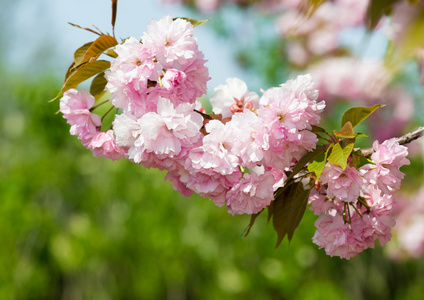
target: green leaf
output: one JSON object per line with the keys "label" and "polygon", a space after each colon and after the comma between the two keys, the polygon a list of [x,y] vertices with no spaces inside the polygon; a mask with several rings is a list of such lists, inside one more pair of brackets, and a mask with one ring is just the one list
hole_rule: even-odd
{"label": "green leaf", "polygon": [[53,101],[63,94],[63,93],[72,88],[76,88],[80,83],[92,77],[93,76],[102,72],[110,67],[110,61],[98,60],[100,61],[95,61],[89,62],[83,65],[82,65],[69,75],[64,84],[61,90],[57,96],[50,101]]}
{"label": "green leaf", "polygon": [[198,20],[190,18],[180,17],[176,17],[178,18],[173,18],[174,22],[177,19],[182,19],[191,23],[193,26],[194,27],[200,26],[210,21],[212,19]]}
{"label": "green leaf", "polygon": [[96,97],[96,95],[98,95],[104,92],[107,81],[104,75],[105,75],[105,72],[101,72],[95,77],[94,78],[91,84],[90,89],[90,94],[91,94]]}
{"label": "green leaf", "polygon": [[314,134],[320,133],[324,133],[328,135],[327,131],[323,128],[315,125],[312,125],[312,132],[316,133]]}
{"label": "green leaf", "polygon": [[349,109],[343,114],[341,122],[341,127],[345,127],[344,126],[347,122],[351,122],[353,128],[355,127],[363,121],[376,110],[381,107],[383,107],[386,105],[378,104],[371,107],[354,107]]}
{"label": "green leaf", "polygon": [[322,173],[324,169],[327,159],[328,154],[332,148],[333,146],[333,144],[332,143],[325,153],[326,154],[322,153],[316,158],[308,165],[308,171],[312,173],[313,171],[317,177],[317,180],[319,180],[320,176]]}
{"label": "green leaf", "polygon": [[260,213],[252,214],[251,217],[250,222],[248,226],[245,231],[246,231],[245,235],[244,236],[245,238],[249,234],[251,229],[255,222],[257,217],[258,217],[263,210],[259,212]]}
{"label": "green leaf", "polygon": [[354,147],[354,145],[355,139],[350,138],[346,138],[341,141],[333,146],[331,153],[328,158],[328,161],[334,164],[341,166],[344,171],[347,165],[347,161]]}
{"label": "green leaf", "polygon": [[295,230],[299,224],[303,216],[307,203],[310,190],[304,190],[302,182],[292,182],[271,204],[273,213],[272,216],[273,226],[277,233],[277,241],[276,246],[277,248],[287,234],[289,241],[291,241]]}
{"label": "green leaf", "polygon": [[286,178],[286,183],[290,180],[298,173],[302,170],[305,165],[312,161],[322,153],[323,153],[327,150],[322,146],[316,146],[318,147],[311,152],[308,152],[301,158],[293,169],[288,175],[287,180]]}

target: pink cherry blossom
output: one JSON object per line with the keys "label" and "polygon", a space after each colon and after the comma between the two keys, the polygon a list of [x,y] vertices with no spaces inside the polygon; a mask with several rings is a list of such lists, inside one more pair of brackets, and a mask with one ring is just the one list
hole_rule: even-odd
{"label": "pink cherry blossom", "polygon": [[179,155],[183,148],[189,148],[195,146],[202,136],[199,130],[203,124],[203,119],[201,115],[193,111],[196,104],[183,103],[175,108],[168,99],[160,98],[158,102],[158,106],[157,113],[151,112],[144,115],[136,121],[140,124],[140,135],[143,140],[143,147],[148,153],[153,152],[158,155],[165,155],[171,157]]}
{"label": "pink cherry blossom", "polygon": [[232,214],[254,214],[259,212],[271,203],[274,198],[273,193],[273,184],[275,183],[275,179],[271,173],[265,173],[261,175],[257,175],[255,172],[251,172],[251,174],[245,173],[238,183],[231,188],[226,195],[228,211]]}
{"label": "pink cherry blossom", "polygon": [[327,193],[330,198],[335,198],[340,201],[356,203],[357,200],[360,195],[362,184],[363,182],[359,172],[356,168],[348,166],[344,170],[339,166],[328,162],[325,167],[321,175],[320,179],[323,184],[328,184]]}
{"label": "pink cherry blossom", "polygon": [[116,45],[115,52],[119,55],[111,64],[110,70],[105,73],[105,76],[108,81],[106,88],[112,93],[122,90],[126,86],[140,92],[145,91],[148,87],[148,80],[155,82],[161,74],[162,68],[163,68],[155,59],[155,50],[152,46],[143,44],[132,36],[121,45]]}
{"label": "pink cherry blossom", "polygon": [[168,15],[158,21],[152,20],[147,24],[148,31],[142,37],[143,44],[153,47],[156,51],[156,56],[160,64],[166,69],[171,68],[175,68],[176,64],[183,65],[187,64],[190,60],[195,59],[197,47],[196,39],[193,38],[194,30],[192,24],[185,20],[178,18],[174,20]]}
{"label": "pink cherry blossom", "polygon": [[232,147],[236,141],[230,126],[226,124],[224,124],[217,120],[212,120],[205,125],[206,130],[209,134],[203,137],[203,146],[192,149],[189,156],[191,161],[191,167],[198,170],[205,170],[202,172],[216,172],[226,176],[236,171],[240,163],[240,159],[232,151]]}
{"label": "pink cherry blossom", "polygon": [[78,135],[81,140],[91,139],[97,132],[97,127],[102,126],[101,117],[96,114],[90,112],[90,110],[93,106],[95,102],[94,97],[86,90],[82,88],[79,92],[75,89],[70,89],[64,93],[64,94],[60,101],[60,110],[63,114],[63,116],[71,126],[70,131],[71,135]]}
{"label": "pink cherry blossom", "polygon": [[175,69],[168,69],[165,73],[165,74],[161,81],[164,88],[170,91],[177,88],[181,86],[186,79],[186,77],[187,77],[185,73],[179,70]]}
{"label": "pink cherry blossom", "polygon": [[250,168],[254,167],[262,161],[264,154],[269,148],[269,132],[257,115],[249,110],[245,109],[244,112],[234,114],[231,120],[225,125],[230,127],[233,133],[234,141],[231,151],[241,159],[243,166]]}
{"label": "pink cherry blossom", "polygon": [[95,135],[93,137],[90,142],[86,147],[92,151],[95,157],[104,157],[113,160],[117,160],[124,157],[126,152],[125,150],[117,145],[112,130],[109,130],[105,132],[99,132]]}
{"label": "pink cherry blossom", "polygon": [[367,164],[361,167],[360,170],[364,177],[370,184],[374,185],[384,193],[387,194],[391,194],[400,188],[401,182],[405,175],[398,169],[403,165],[409,165],[409,160],[405,157],[408,155],[408,151],[406,147],[400,145],[395,138],[384,141],[381,145],[377,140],[373,144],[374,153],[370,156],[374,164]]}
{"label": "pink cherry blossom", "polygon": [[211,97],[210,100],[214,113],[221,114],[224,118],[228,118],[232,116],[234,112],[231,107],[235,105],[239,111],[243,111],[243,109],[247,103],[251,103],[252,108],[256,109],[258,108],[259,96],[253,92],[249,92],[246,83],[240,79],[236,78],[228,78],[225,85],[220,85],[214,89],[214,93]]}

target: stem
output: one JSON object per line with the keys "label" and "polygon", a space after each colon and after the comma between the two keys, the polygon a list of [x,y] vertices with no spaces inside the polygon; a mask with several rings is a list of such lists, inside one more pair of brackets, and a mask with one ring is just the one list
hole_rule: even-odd
{"label": "stem", "polygon": [[102,123],[103,121],[106,116],[107,115],[116,107],[112,106],[102,117],[101,119]]}
{"label": "stem", "polygon": [[201,112],[195,109],[193,110],[201,115],[206,119],[212,120],[213,118],[209,115]]}
{"label": "stem", "polygon": [[350,204],[360,216],[362,218],[363,218],[362,214],[361,214],[354,204],[350,203]]}
{"label": "stem", "polygon": [[90,108],[90,112],[94,111],[93,110],[106,103],[110,100],[109,99],[102,102],[97,104]]}
{"label": "stem", "polygon": [[[404,145],[409,143],[423,136],[424,134],[424,127],[420,127],[415,130],[402,136],[397,138],[397,140],[400,145]],[[373,148],[368,148],[364,149],[358,149],[361,151],[361,155],[364,157],[370,157],[374,151]]]}

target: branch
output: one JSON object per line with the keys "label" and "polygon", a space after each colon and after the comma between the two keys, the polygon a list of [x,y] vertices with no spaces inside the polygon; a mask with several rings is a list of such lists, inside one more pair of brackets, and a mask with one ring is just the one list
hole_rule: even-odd
{"label": "branch", "polygon": [[[424,134],[424,127],[419,127],[419,128],[413,131],[402,136],[397,138],[398,143],[401,145],[407,144],[423,136]],[[370,157],[374,151],[373,148],[368,148],[364,149],[360,149],[361,153],[362,156],[366,157]]]}

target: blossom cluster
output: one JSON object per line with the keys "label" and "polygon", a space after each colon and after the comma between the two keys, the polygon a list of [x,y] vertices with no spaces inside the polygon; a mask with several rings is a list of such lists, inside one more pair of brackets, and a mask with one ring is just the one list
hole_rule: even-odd
{"label": "blossom cluster", "polygon": [[169,15],[158,21],[152,20],[140,41],[132,37],[116,47],[115,51],[118,55],[105,75],[112,105],[120,111],[115,117],[110,130],[101,132],[101,117],[93,113],[95,98],[85,90],[69,89],[61,100],[61,111],[71,125],[71,134],[77,135],[88,149],[92,150],[95,155],[113,159],[124,158],[141,165],[167,170],[166,180],[172,181],[174,188],[186,196],[195,193],[211,199],[219,206],[227,205],[230,214],[257,213],[270,204],[274,197],[274,191],[284,184],[285,174],[304,154],[316,148],[317,136],[310,129],[320,121],[320,114],[325,106],[324,101],[317,101],[318,94],[309,75],[300,76],[281,85],[264,91],[262,96],[250,91],[242,80],[235,78],[228,79],[226,84],[218,86],[211,98],[213,117],[208,116],[196,98],[206,93],[206,83],[209,78],[203,55],[198,48],[191,23],[183,19],[172,19]]}
{"label": "blossom cluster", "polygon": [[[209,198],[218,206],[226,206],[230,214],[257,214],[272,203],[276,190],[284,186],[288,174],[305,154],[315,149],[318,141],[312,126],[318,125],[325,103],[318,99],[318,92],[310,75],[301,75],[278,86],[263,90],[261,96],[249,90],[245,82],[237,78],[228,78],[226,83],[216,87],[210,99],[213,113],[209,114],[196,99],[206,93],[206,82],[210,80],[203,53],[199,50],[190,21],[167,16],[158,21],[152,20],[140,40],[130,37],[115,48],[117,56],[105,73],[106,89],[110,95],[109,100],[97,99],[86,90],[68,89],[60,101],[60,110],[71,127],[70,134],[78,136],[84,146],[98,156],[115,160],[125,158],[136,164],[167,171],[165,179],[172,182],[174,188],[186,197],[193,193]],[[344,169],[330,162],[327,163],[320,177],[318,192],[310,197],[311,208],[319,217],[315,224],[318,228],[312,240],[329,254],[348,259],[373,245],[377,238],[382,245],[390,239],[390,230],[395,223],[390,211],[393,205],[393,192],[399,188],[404,175],[398,168],[410,162],[406,159],[407,149],[392,139],[380,144],[376,141],[370,163],[358,168],[352,163]],[[115,114],[110,127],[103,123],[103,117],[95,113],[103,105],[108,105]],[[310,174],[304,178],[314,181],[315,175]]]}
{"label": "blossom cluster", "polygon": [[373,152],[370,163],[364,165],[358,169],[348,166],[344,170],[338,165],[327,163],[320,178],[322,186],[319,192],[310,196],[311,209],[319,217],[315,223],[317,229],[313,238],[313,242],[325,250],[328,255],[349,259],[368,248],[373,248],[377,238],[382,246],[391,239],[391,228],[396,224],[391,210],[394,204],[393,193],[400,188],[400,183],[405,175],[398,169],[403,165],[409,164],[407,148],[401,145],[394,139],[390,139],[381,144],[376,140],[373,145]]}

